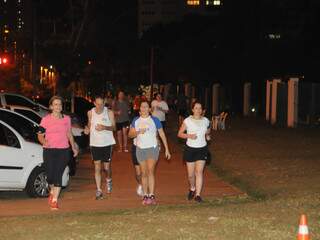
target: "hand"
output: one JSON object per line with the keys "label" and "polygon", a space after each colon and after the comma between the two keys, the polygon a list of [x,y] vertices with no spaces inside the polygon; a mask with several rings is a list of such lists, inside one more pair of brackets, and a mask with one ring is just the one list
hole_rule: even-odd
{"label": "hand", "polygon": [[42,147],[50,147],[49,143],[47,139],[44,139],[44,141],[42,145],[44,146]]}
{"label": "hand", "polygon": [[206,140],[209,141],[211,140],[211,138],[210,134],[206,134]]}
{"label": "hand", "polygon": [[146,128],[141,128],[140,130],[139,128],[138,134],[144,134],[146,132]]}
{"label": "hand", "polygon": [[192,139],[193,140],[197,139],[197,134],[188,134],[188,138]]}
{"label": "hand", "polygon": [[84,130],[84,134],[88,135],[90,132],[90,130],[88,126],[85,126]]}
{"label": "hand", "polygon": [[97,124],[95,128],[97,131],[101,131],[105,130],[105,126],[101,124]]}
{"label": "hand", "polygon": [[76,157],[77,156],[79,152],[78,148],[74,146],[73,148],[72,146],[73,156],[74,157]]}
{"label": "hand", "polygon": [[171,156],[171,155],[169,151],[170,150],[165,150],[165,156],[168,161],[170,160]]}

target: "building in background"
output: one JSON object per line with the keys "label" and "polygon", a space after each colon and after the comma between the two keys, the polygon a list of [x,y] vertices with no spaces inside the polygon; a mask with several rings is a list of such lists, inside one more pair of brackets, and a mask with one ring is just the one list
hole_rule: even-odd
{"label": "building in background", "polygon": [[223,0],[138,0],[138,36],[141,37],[145,31],[146,31],[152,26],[158,24],[164,24],[181,20],[184,16],[190,14],[209,15],[213,15],[218,14],[223,5]]}

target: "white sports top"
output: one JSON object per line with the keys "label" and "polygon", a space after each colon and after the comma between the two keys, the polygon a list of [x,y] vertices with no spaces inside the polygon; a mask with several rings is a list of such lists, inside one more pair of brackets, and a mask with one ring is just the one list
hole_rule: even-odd
{"label": "white sports top", "polygon": [[197,138],[196,139],[192,139],[188,138],[186,143],[188,147],[198,148],[205,147],[207,144],[205,135],[208,128],[210,124],[209,120],[205,117],[203,117],[200,119],[195,119],[191,116],[190,116],[184,120],[184,123],[186,127],[187,133],[188,134],[196,134],[197,136]]}
{"label": "white sports top", "polygon": [[108,110],[105,106],[103,112],[99,114],[97,114],[95,109],[94,107],[91,111],[91,116],[90,137],[90,146],[101,147],[112,145],[116,144],[112,131],[102,130],[104,131],[97,131],[95,128],[97,124],[101,124],[105,126],[113,126],[109,117]]}

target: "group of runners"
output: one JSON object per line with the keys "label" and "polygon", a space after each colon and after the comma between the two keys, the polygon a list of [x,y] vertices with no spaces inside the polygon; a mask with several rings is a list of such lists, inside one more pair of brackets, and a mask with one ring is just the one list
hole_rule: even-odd
{"label": "group of runners", "polygon": [[[161,94],[157,94],[156,98],[151,104],[146,100],[141,100],[139,106],[139,113],[129,123],[128,108],[123,91],[118,93],[118,101],[114,102],[112,109],[105,106],[105,96],[97,95],[94,100],[94,107],[88,111],[88,124],[83,131],[90,136],[90,149],[95,171],[96,195],[96,200],[103,199],[102,180],[102,172],[105,172],[106,193],[112,193],[112,173],[111,164],[113,147],[116,143],[113,132],[117,130],[118,146],[118,151],[129,152],[127,146],[127,136],[133,140],[131,153],[135,171],[136,180],[138,184],[137,193],[142,199],[142,205],[156,205],[155,188],[155,172],[161,146],[163,146],[165,158],[170,160],[171,156],[164,128],[166,124],[165,115],[169,110],[168,106],[161,98]],[[71,132],[71,119],[62,113],[63,99],[55,95],[49,102],[51,113],[44,117],[40,124],[41,128],[38,134],[38,138],[44,149],[43,154],[48,183],[50,187],[48,202],[51,209],[55,210],[59,209],[58,200],[61,187],[63,171],[67,164],[67,153],[71,147],[75,157],[78,153]],[[186,144],[183,154],[183,159],[186,163],[189,183],[189,188],[186,199],[202,202],[201,193],[203,182],[203,171],[209,156],[207,142],[210,138],[210,122],[203,114],[202,103],[195,101],[191,107],[191,114],[182,121],[178,134],[179,138],[186,139]]]}

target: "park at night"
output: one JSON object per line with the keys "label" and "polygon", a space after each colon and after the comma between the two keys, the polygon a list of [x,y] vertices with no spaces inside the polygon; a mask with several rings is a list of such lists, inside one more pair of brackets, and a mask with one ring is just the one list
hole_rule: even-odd
{"label": "park at night", "polygon": [[48,239],[217,239],[221,240],[246,239],[320,239],[320,186],[320,82],[319,78],[320,54],[319,15],[320,5],[317,1],[279,0],[236,1],[232,0],[132,0],[114,1],[92,0],[0,0],[0,224],[0,239]]}

